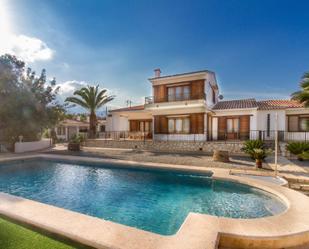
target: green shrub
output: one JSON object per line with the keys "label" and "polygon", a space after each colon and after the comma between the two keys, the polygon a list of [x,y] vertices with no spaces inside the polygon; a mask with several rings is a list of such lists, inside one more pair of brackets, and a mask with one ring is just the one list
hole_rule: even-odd
{"label": "green shrub", "polygon": [[79,134],[76,134],[72,136],[69,141],[71,143],[81,143],[85,141],[85,139],[83,135]]}
{"label": "green shrub", "polygon": [[291,153],[295,155],[299,155],[303,153],[304,152],[308,152],[309,150],[309,142],[291,142],[287,144],[286,149]]}
{"label": "green shrub", "polygon": [[257,149],[253,149],[252,153],[252,157],[256,160],[263,160],[269,155],[273,152],[272,151],[271,149],[263,149],[265,148],[261,149],[259,148]]}
{"label": "green shrub", "polygon": [[[260,149],[264,150],[265,148],[264,142],[261,140],[248,140],[246,141],[245,142],[243,148],[242,146],[242,151],[243,151],[247,154],[253,159],[255,159],[254,156],[254,150],[256,149]],[[263,158],[264,159],[266,156]]]}
{"label": "green shrub", "polygon": [[303,153],[298,156],[303,160],[309,160],[309,151],[304,151]]}

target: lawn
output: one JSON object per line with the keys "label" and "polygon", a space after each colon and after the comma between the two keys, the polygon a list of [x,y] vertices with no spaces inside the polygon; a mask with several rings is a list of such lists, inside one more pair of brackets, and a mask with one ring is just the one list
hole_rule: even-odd
{"label": "lawn", "polygon": [[0,249],[58,249],[72,249],[77,247],[71,246],[55,240],[33,231],[23,227],[7,221],[0,218]]}

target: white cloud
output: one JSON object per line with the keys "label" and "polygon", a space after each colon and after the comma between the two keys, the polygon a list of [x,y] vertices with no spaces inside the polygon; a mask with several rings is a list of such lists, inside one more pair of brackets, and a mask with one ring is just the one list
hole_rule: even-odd
{"label": "white cloud", "polygon": [[72,96],[75,91],[83,87],[87,86],[87,83],[83,81],[70,80],[72,81],[67,81],[63,83],[58,84],[56,85],[60,87],[59,91],[59,95],[60,101],[64,101],[67,97]]}
{"label": "white cloud", "polygon": [[21,35],[8,34],[5,38],[0,40],[0,54],[8,53],[13,54],[20,58],[26,62],[32,62],[36,61],[49,60],[53,58],[54,52],[51,48],[49,48],[47,44],[38,38]]}

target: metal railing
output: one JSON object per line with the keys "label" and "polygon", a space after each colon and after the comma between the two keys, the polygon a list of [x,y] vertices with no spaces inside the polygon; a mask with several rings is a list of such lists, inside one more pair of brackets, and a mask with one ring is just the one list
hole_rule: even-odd
{"label": "metal railing", "polygon": [[[276,131],[272,130],[266,131],[268,130],[252,130],[248,132],[236,132],[218,131],[218,135],[217,140],[256,140],[258,139],[264,141],[275,141]],[[294,141],[309,141],[309,132],[296,132],[282,131],[278,131],[278,140],[282,142],[283,141],[287,142]]]}
{"label": "metal railing", "polygon": [[202,99],[206,99],[206,94],[204,93],[193,94],[189,93],[182,93],[180,94],[174,94],[166,95],[162,97],[155,96],[151,96],[145,97],[145,104],[151,104],[161,102],[171,102],[180,101],[193,100]]}
{"label": "metal railing", "polygon": [[[252,130],[248,132],[229,132],[221,130],[210,134],[206,132],[201,134],[182,134],[162,133],[158,134],[150,132],[146,132],[114,131],[98,132],[96,137],[100,139],[113,140],[149,140],[153,139],[159,141],[191,141],[195,142],[218,141],[235,141],[256,140],[258,139],[264,141],[274,141],[275,137],[275,131],[256,130]],[[278,131],[278,138],[280,142],[303,141],[309,142],[309,132],[296,132]]]}

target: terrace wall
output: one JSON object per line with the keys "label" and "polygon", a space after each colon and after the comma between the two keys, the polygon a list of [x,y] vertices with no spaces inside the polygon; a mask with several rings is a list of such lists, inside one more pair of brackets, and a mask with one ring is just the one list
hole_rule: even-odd
{"label": "terrace wall", "polygon": [[242,141],[212,141],[205,142],[176,141],[157,141],[147,140],[143,141],[129,140],[117,140],[95,139],[88,139],[85,144],[87,147],[116,148],[137,149],[142,150],[163,151],[164,152],[195,152],[200,151],[212,153],[215,150],[226,150],[234,154],[244,154],[241,150],[243,143]]}

